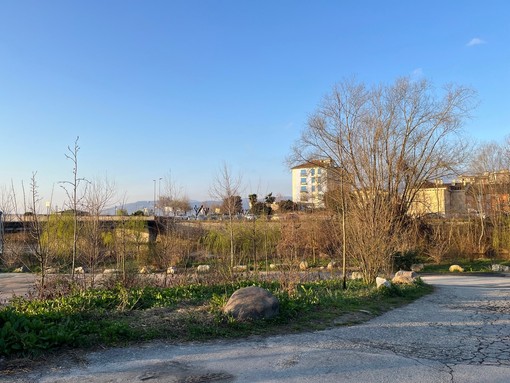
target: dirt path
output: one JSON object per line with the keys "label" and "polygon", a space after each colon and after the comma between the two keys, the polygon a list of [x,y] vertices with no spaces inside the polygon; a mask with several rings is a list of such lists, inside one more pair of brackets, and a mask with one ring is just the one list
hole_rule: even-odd
{"label": "dirt path", "polygon": [[20,296],[24,296],[32,290],[34,290],[36,277],[34,274],[28,273],[0,273],[0,303],[3,303],[12,298],[13,295]]}

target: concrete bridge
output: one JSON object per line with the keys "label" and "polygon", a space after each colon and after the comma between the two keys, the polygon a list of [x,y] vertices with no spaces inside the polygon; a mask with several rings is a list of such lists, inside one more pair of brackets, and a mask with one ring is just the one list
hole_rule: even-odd
{"label": "concrete bridge", "polygon": [[[149,241],[155,241],[158,234],[168,229],[175,221],[173,217],[151,216],[109,216],[103,215],[97,216],[81,215],[77,217],[78,219],[78,224],[84,224],[88,222],[93,222],[98,221],[102,229],[107,230],[112,230],[118,227],[122,227],[128,223],[137,222],[143,222],[144,228],[149,234]],[[4,234],[26,232],[34,229],[39,225],[43,226],[47,223],[49,219],[57,219],[61,217],[72,221],[73,215],[45,215],[41,214],[33,215],[0,215],[0,244]]]}

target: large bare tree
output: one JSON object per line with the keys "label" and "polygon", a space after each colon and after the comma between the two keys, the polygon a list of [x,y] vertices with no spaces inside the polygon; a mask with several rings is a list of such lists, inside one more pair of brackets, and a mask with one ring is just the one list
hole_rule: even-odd
{"label": "large bare tree", "polygon": [[349,199],[347,215],[348,250],[359,264],[368,282],[380,272],[389,269],[392,254],[406,242],[403,237],[406,232],[406,214],[419,189],[427,180],[450,176],[466,159],[466,143],[462,140],[461,129],[464,121],[474,106],[474,92],[470,89],[449,84],[437,93],[432,84],[425,80],[415,82],[409,78],[400,78],[391,84],[370,87],[353,79],[342,81],[333,88],[310,118],[306,127],[293,149],[292,159],[297,162],[319,159],[330,159],[334,165],[328,169],[349,191],[344,197]]}
{"label": "large bare tree", "polygon": [[240,195],[242,186],[242,178],[239,174],[238,176],[232,174],[232,170],[225,162],[221,167],[212,184],[210,190],[210,194],[212,198],[221,200],[223,203],[222,207],[228,216],[228,227],[230,238],[230,267],[234,267],[234,255],[235,251],[234,234],[234,228],[233,221],[238,209],[237,197]]}
{"label": "large bare tree", "polygon": [[182,187],[177,184],[172,178],[171,173],[164,177],[164,188],[162,193],[160,193],[157,204],[160,210],[166,215],[171,211],[176,216],[179,212],[186,213],[191,210],[189,199],[184,192]]}

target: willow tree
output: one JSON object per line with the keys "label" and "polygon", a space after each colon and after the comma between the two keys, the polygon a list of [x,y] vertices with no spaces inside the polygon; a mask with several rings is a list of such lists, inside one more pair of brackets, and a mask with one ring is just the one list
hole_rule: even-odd
{"label": "willow tree", "polygon": [[293,147],[293,161],[328,159],[332,165],[328,168],[328,188],[335,184],[344,190],[342,205],[346,206],[347,251],[359,265],[367,282],[373,280],[378,273],[389,270],[393,253],[408,245],[406,214],[418,191],[427,180],[447,177],[453,174],[456,168],[464,163],[466,156],[466,143],[461,134],[463,123],[474,106],[474,91],[460,86],[448,85],[438,91],[426,80],[414,81],[409,78],[401,78],[388,85],[369,86],[355,80],[346,80],[336,85],[310,117],[300,138]]}

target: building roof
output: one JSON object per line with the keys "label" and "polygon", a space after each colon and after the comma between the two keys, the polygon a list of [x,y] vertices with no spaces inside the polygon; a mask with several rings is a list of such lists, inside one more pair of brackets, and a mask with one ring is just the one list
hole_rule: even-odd
{"label": "building roof", "polygon": [[307,162],[297,165],[291,168],[291,170],[296,169],[301,169],[317,167],[326,168],[332,166],[333,162],[331,159],[325,159],[323,160],[311,160]]}

